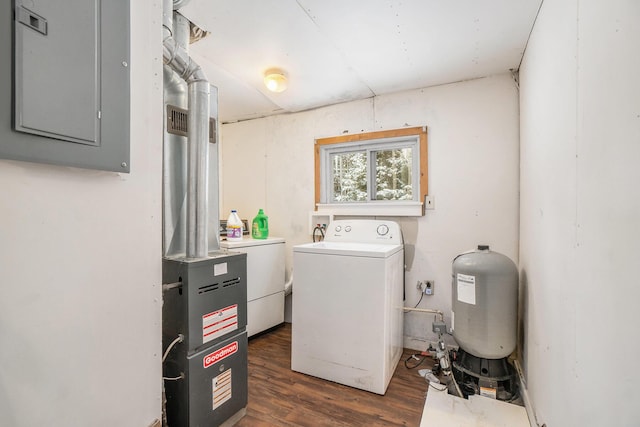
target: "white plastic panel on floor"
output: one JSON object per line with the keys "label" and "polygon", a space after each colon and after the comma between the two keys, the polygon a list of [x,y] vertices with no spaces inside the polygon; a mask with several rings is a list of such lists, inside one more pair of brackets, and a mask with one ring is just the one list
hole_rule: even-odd
{"label": "white plastic panel on floor", "polygon": [[446,392],[440,392],[430,389],[427,394],[426,401],[421,420],[420,427],[531,427],[524,407],[500,401],[477,395],[470,396],[468,400],[451,395]]}

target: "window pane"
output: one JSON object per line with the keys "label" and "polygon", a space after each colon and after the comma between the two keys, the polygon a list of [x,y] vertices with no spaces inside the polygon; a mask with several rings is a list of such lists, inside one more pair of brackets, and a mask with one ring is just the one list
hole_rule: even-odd
{"label": "window pane", "polygon": [[365,150],[360,152],[338,153],[331,155],[333,189],[332,202],[342,202],[367,201],[367,183],[366,154]]}
{"label": "window pane", "polygon": [[413,200],[412,181],[412,148],[397,149],[380,151],[375,152],[376,166],[376,191],[374,196],[375,200]]}

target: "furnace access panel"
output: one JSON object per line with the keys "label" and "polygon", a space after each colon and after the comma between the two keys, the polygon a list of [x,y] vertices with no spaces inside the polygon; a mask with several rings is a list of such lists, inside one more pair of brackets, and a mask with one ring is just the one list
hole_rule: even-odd
{"label": "furnace access panel", "polygon": [[126,172],[130,171],[129,148],[129,0],[66,0],[62,3],[48,0],[17,0],[4,2],[0,7],[0,158],[67,165],[86,168]]}

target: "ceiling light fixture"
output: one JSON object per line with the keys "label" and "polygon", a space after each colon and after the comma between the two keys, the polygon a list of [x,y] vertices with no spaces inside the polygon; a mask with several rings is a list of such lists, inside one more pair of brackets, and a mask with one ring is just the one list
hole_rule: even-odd
{"label": "ceiling light fixture", "polygon": [[277,93],[282,92],[287,89],[287,77],[284,71],[274,68],[266,71],[264,75],[264,83],[268,90],[272,91]]}

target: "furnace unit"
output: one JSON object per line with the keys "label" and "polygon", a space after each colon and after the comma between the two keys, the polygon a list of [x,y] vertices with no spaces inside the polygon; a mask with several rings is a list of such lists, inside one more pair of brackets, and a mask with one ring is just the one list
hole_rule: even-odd
{"label": "furnace unit", "polygon": [[[246,323],[247,319],[246,254],[212,253],[204,259],[165,258],[163,262],[164,301],[163,308],[163,348],[167,349],[167,355],[163,365],[163,373],[165,386],[167,422],[170,427],[187,426],[217,426],[226,423],[231,425],[245,414],[247,402],[247,342]],[[171,346],[181,336],[182,340]]]}

